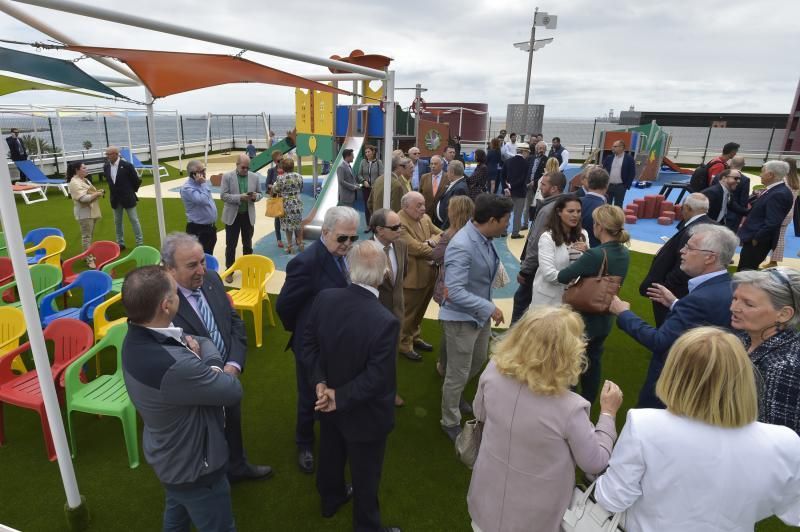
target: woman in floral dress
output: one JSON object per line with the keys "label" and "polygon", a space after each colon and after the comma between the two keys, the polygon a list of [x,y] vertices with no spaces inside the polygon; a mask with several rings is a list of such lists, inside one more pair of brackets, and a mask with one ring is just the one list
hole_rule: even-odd
{"label": "woman in floral dress", "polygon": [[281,227],[285,231],[287,239],[286,252],[291,255],[293,251],[292,242],[296,242],[298,248],[301,252],[304,248],[302,236],[302,228],[303,204],[300,197],[303,187],[303,180],[301,175],[294,171],[294,161],[289,157],[284,157],[280,163],[283,174],[278,176],[272,188],[273,197],[279,196],[283,198],[284,216],[280,218]]}

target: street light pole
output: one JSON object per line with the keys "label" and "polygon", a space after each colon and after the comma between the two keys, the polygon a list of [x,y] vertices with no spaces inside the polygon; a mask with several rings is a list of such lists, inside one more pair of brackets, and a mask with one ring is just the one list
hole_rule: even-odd
{"label": "street light pole", "polygon": [[[529,44],[529,52],[525,90],[523,117],[523,127],[527,129],[528,122],[529,110],[528,106],[529,102],[530,85],[535,38],[536,16],[538,12],[538,6],[536,6],[534,14],[534,19],[532,23],[531,34]],[[525,132],[520,132],[522,141],[525,141]]]}
{"label": "street light pole", "polygon": [[[536,26],[543,26],[548,29],[555,29],[557,24],[557,17],[544,12],[540,12],[537,6],[534,12],[534,17],[531,29],[530,40],[512,44],[517,48],[522,50],[528,52],[528,66],[526,80],[522,129],[527,130],[528,126],[530,90],[532,67],[533,53],[537,50],[552,42],[554,38],[548,38],[537,41],[535,38],[535,30]],[[521,137],[523,141],[525,138],[525,131],[521,131]]]}

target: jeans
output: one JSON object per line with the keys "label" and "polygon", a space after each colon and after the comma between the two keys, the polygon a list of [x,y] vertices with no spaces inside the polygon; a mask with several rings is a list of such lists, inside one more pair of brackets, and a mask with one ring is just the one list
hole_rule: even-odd
{"label": "jeans", "polygon": [[178,490],[166,487],[166,501],[163,522],[163,531],[168,532],[189,532],[192,524],[200,532],[215,532],[226,531],[231,532],[236,530],[232,509],[230,486],[226,475],[222,474],[219,479],[210,485]]}
{"label": "jeans", "polygon": [[238,244],[239,234],[241,233],[243,251],[243,255],[247,255],[252,254],[252,239],[254,228],[250,221],[248,212],[239,212],[231,225],[226,225],[226,270],[234,263],[236,255],[236,248]]}
{"label": "jeans", "polygon": [[277,217],[274,220],[274,229],[277,241],[280,242],[282,241],[281,228],[280,219],[281,218]]}
{"label": "jeans", "polygon": [[615,205],[619,207],[624,209],[624,204],[623,206],[625,195],[627,190],[625,185],[622,182],[617,184],[609,184],[607,192],[607,197],[609,205]]}
{"label": "jeans", "polygon": [[78,220],[80,228],[81,233],[81,237],[82,251],[86,251],[92,243],[93,233],[97,220],[97,218],[86,218]]}
{"label": "jeans", "polygon": [[489,341],[491,332],[489,319],[486,324],[478,327],[473,321],[442,321],[447,344],[447,363],[442,392],[441,408],[442,412],[441,425],[447,427],[460,426],[461,416],[459,405],[463,391],[467,383],[478,374],[487,358]]}
{"label": "jeans", "polygon": [[129,208],[119,206],[114,209],[114,220],[116,232],[116,238],[119,245],[124,245],[123,218],[123,210],[127,215],[134,232],[136,246],[143,244],[143,236],[140,223],[138,217],[136,206]]}
{"label": "jeans", "polygon": [[588,360],[588,366],[586,370],[580,377],[581,390],[580,395],[592,404],[596,398],[600,388],[601,372],[601,360],[604,349],[604,343],[607,336],[593,337],[588,339],[586,351],[586,356]]}

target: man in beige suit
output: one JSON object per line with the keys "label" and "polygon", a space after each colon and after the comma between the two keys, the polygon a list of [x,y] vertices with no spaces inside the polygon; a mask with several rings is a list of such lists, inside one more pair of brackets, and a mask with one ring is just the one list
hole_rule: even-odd
{"label": "man in beige suit", "polygon": [[[413,170],[413,165],[410,159],[403,157],[393,157],[392,162],[391,191],[389,208],[395,212],[399,212],[401,208],[400,201],[403,195],[411,190],[409,179]],[[384,176],[380,175],[373,185],[370,200],[371,212],[384,207],[383,202]]]}
{"label": "man in beige suit", "polygon": [[[226,244],[225,265],[226,269],[233,264],[240,234],[241,232],[243,255],[253,254],[252,241],[256,216],[254,203],[262,199],[259,182],[259,174],[250,171],[250,159],[247,155],[241,154],[237,157],[235,170],[225,173],[222,178],[221,189],[221,198],[223,202],[222,220],[226,227]],[[224,280],[229,283],[233,280],[231,275]]]}
{"label": "man in beige suit", "polygon": [[421,361],[422,357],[413,348],[432,352],[432,346],[420,338],[420,325],[432,296],[436,277],[436,270],[431,261],[431,254],[442,231],[434,225],[425,211],[425,199],[422,194],[413,191],[404,195],[401,201],[402,210],[398,214],[404,229],[401,237],[408,248],[408,270],[404,284],[404,316],[401,331],[399,353],[412,361]]}
{"label": "man in beige suit", "polygon": [[420,191],[425,198],[426,212],[429,217],[433,220],[435,206],[447,188],[449,181],[449,177],[448,173],[444,171],[442,158],[435,154],[430,161],[430,172],[423,175],[420,179]]}

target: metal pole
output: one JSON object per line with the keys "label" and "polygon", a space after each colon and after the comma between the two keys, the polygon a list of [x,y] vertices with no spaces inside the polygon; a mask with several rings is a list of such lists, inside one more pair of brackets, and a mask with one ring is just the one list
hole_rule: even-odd
{"label": "metal pole", "polygon": [[593,142],[595,137],[596,129],[597,119],[594,120],[592,135],[590,143],[590,145],[593,149]]}
{"label": "metal pole", "polygon": [[[152,137],[150,133],[151,127],[151,113],[148,112],[145,117],[146,123],[146,129],[148,140],[148,146],[152,145]],[[131,147],[131,152],[133,156],[133,150]],[[145,89],[146,93],[148,93],[147,89]],[[153,126],[154,128],[154,123]]]}
{"label": "metal pole", "polygon": [[268,151],[271,148],[269,138],[269,124],[268,119],[266,113],[262,112],[261,115],[262,119],[264,123],[265,131],[265,143],[267,147]]}
{"label": "metal pole", "polygon": [[103,118],[103,122],[104,130],[105,134],[106,146],[110,145],[107,123],[107,118],[105,115]]}
{"label": "metal pole", "polygon": [[231,115],[231,119],[232,137],[232,150],[235,150],[235,134],[234,121],[234,117],[235,116]]}
{"label": "metal pole", "polygon": [[764,159],[765,164],[768,160],[769,155],[771,148],[771,146],[773,139],[775,131],[775,127],[773,127],[771,133],[766,152]]}
{"label": "metal pole", "polygon": [[180,132],[181,146],[181,150],[183,155],[185,155],[185,136],[184,127],[183,116],[179,115]]}
{"label": "metal pole", "polygon": [[530,41],[529,44],[529,53],[525,91],[523,115],[523,127],[524,131],[520,132],[522,141],[525,141],[525,132],[528,128],[528,107],[532,67],[535,39],[535,25],[536,15],[538,12],[538,6],[536,6],[534,14],[534,20],[532,24]]}
{"label": "metal pole", "polygon": [[[318,157],[314,154],[312,161],[313,161],[312,180],[314,192],[312,196],[316,198],[316,192],[318,184],[319,177],[318,166]],[[326,182],[330,176],[330,172],[326,177]],[[301,169],[301,177],[302,175],[302,167]]]}
{"label": "metal pole", "polygon": [[702,158],[701,164],[705,164],[705,160],[710,139],[712,128],[713,127],[709,126],[708,131],[706,142]]}
{"label": "metal pole", "polygon": [[[458,135],[460,138],[462,133],[463,115],[463,107],[459,107],[459,126]],[[457,155],[460,157],[461,153]]]}
{"label": "metal pole", "polygon": [[[66,147],[64,141],[63,129],[60,115],[60,111],[56,111],[57,123],[58,127],[61,146],[65,167],[65,174],[66,170],[67,162]],[[57,163],[56,168],[57,175],[60,171],[60,170]]]}
{"label": "metal pole", "polygon": [[154,99],[149,90],[145,89],[145,95],[147,106],[147,113],[148,121],[147,121],[153,179],[154,179],[158,226],[159,226],[160,240],[162,244],[166,236],[166,231],[164,217],[163,201],[162,196],[157,148],[157,144],[153,105]]}
{"label": "metal pole", "polygon": [[132,154],[133,152],[133,147],[131,137],[131,136],[129,114],[126,110],[125,116],[126,118],[126,126],[127,132],[128,146],[131,151]]}
{"label": "metal pole", "polygon": [[210,140],[211,114],[209,111],[207,114],[207,130],[205,146],[204,159],[204,165],[207,166]]}
{"label": "metal pole", "polygon": [[[34,131],[34,137],[36,142],[37,150],[37,160],[39,164],[38,165],[41,169],[42,152],[40,140],[38,136],[38,130],[36,124],[36,118],[32,111],[31,115],[33,131]],[[31,104],[31,108],[33,111],[33,107]]]}
{"label": "metal pole", "polygon": [[419,82],[415,86],[415,110],[414,108],[415,120],[414,135],[415,139],[418,139],[419,128],[420,112],[422,93],[422,86]]}
{"label": "metal pole", "polygon": [[395,109],[394,95],[395,77],[395,72],[388,69],[384,89],[385,112],[384,137],[384,173],[383,208],[389,208],[391,200],[391,178],[392,162],[391,157],[393,141]]}
{"label": "metal pole", "polygon": [[183,153],[183,148],[181,135],[182,131],[182,124],[177,110],[175,111],[176,123],[176,134],[178,145],[179,171],[179,175],[183,173],[182,159]]}
{"label": "metal pole", "polygon": [[51,140],[51,144],[53,147],[53,153],[54,161],[56,168],[56,173],[59,174],[58,165],[59,167],[59,162],[56,148],[56,144],[53,130],[52,125],[52,120],[50,116],[48,116],[48,126],[50,133]]}
{"label": "metal pole", "polygon": [[489,116],[489,120],[487,134],[486,141],[487,139],[487,146],[491,141],[491,134],[492,124],[492,120],[491,116]]}

